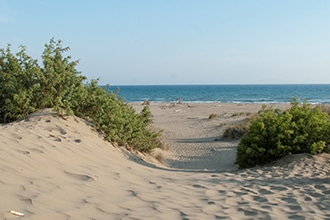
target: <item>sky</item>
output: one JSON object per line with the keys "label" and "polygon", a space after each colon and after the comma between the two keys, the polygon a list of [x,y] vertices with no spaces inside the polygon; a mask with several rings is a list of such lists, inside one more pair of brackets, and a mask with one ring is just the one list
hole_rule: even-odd
{"label": "sky", "polygon": [[68,46],[72,49],[65,55],[71,55],[74,60],[81,60],[77,68],[88,79],[100,79],[99,84],[122,85],[200,84],[330,84],[330,0],[275,0],[271,1],[259,0],[92,0],[59,0],[55,1],[39,0],[0,0],[0,48],[6,48],[9,42],[14,52],[21,45],[27,46],[27,53],[40,61],[45,44],[52,38],[63,41],[63,46]]}

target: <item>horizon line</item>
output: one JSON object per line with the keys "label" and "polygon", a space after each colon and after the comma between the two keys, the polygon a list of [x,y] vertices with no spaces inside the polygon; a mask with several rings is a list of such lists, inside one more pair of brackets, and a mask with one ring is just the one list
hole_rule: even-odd
{"label": "horizon line", "polygon": [[242,85],[252,85],[250,86],[257,85],[330,85],[330,83],[230,83],[216,84],[212,84],[204,83],[206,84],[200,83],[202,84],[189,83],[185,83],[187,84],[181,83],[183,84],[103,84],[98,86],[111,86],[109,87],[118,86],[217,86]]}

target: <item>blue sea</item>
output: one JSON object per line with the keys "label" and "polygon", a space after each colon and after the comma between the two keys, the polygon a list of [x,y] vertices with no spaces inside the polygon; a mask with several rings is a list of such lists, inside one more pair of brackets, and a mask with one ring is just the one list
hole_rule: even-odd
{"label": "blue sea", "polygon": [[118,96],[124,99],[125,102],[142,102],[147,99],[152,102],[174,102],[180,99],[184,102],[207,103],[266,103],[290,103],[296,95],[301,101],[307,100],[310,103],[315,104],[319,103],[326,104],[330,104],[330,84],[299,84],[289,85],[285,84],[281,85],[276,85],[270,84],[272,85],[144,85],[146,86],[138,85],[110,86],[106,89],[113,91],[119,90]]}

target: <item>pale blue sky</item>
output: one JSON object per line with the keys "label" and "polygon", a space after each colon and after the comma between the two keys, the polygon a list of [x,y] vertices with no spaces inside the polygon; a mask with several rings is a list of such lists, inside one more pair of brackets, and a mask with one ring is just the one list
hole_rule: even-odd
{"label": "pale blue sky", "polygon": [[0,0],[0,47],[4,48],[9,42],[15,50],[21,45],[27,46],[29,54],[36,58],[40,59],[45,44],[53,37],[63,40],[63,45],[71,47],[70,55],[75,59],[80,59],[79,70],[90,79],[100,78],[100,84],[124,85],[141,84],[266,84],[289,83],[330,83],[330,1],[326,0],[214,0],[102,0],[59,0],[55,1],[37,0]]}

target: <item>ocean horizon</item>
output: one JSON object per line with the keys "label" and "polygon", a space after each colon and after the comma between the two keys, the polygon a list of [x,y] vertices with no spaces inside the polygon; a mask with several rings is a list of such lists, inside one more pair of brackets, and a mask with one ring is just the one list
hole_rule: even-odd
{"label": "ocean horizon", "polygon": [[206,85],[202,84],[200,85],[119,85],[101,86],[111,92],[118,92],[118,97],[123,98],[125,102],[141,102],[148,100],[151,102],[175,102],[180,99],[184,102],[189,103],[262,103],[266,104],[275,103],[290,103],[295,96],[303,102],[305,100],[312,104],[330,104],[330,84],[236,84],[238,85],[232,84]]}

